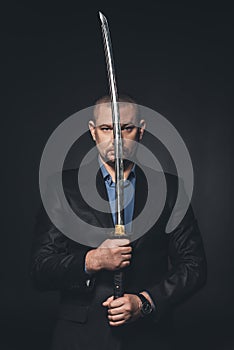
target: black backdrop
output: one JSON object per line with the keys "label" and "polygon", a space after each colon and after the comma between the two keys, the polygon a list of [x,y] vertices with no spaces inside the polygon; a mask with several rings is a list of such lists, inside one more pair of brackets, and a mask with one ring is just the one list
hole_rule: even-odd
{"label": "black backdrop", "polygon": [[32,289],[28,275],[33,226],[40,199],[38,184],[38,171],[41,153],[50,134],[64,119],[79,110],[93,104],[96,98],[108,92],[98,10],[102,10],[108,17],[112,35],[119,91],[133,95],[139,103],[155,109],[173,123],[185,141],[192,157],[195,174],[195,185],[193,203],[203,236],[208,260],[208,281],[205,288],[178,309],[175,324],[179,332],[178,349],[207,349],[230,349],[233,344],[233,277],[234,267],[232,257],[234,243],[231,204],[231,157],[232,135],[231,97],[232,77],[232,20],[231,5],[227,2],[167,2],[159,0],[155,4],[110,2],[109,5],[74,2],[20,3],[10,2],[2,8],[3,39],[2,43],[3,73],[2,78],[4,97],[1,117],[3,146],[2,169],[3,178],[1,189],[3,220],[1,239],[1,336],[0,345],[3,350],[25,349],[47,349],[56,313],[58,294],[53,292],[40,293]]}

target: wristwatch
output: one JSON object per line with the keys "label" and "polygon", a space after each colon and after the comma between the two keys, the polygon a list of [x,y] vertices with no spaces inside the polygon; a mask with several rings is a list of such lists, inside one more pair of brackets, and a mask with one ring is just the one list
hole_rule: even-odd
{"label": "wristwatch", "polygon": [[140,310],[143,317],[148,315],[152,313],[153,309],[152,305],[151,304],[143,294],[139,293],[137,295],[140,299],[142,303],[141,308]]}

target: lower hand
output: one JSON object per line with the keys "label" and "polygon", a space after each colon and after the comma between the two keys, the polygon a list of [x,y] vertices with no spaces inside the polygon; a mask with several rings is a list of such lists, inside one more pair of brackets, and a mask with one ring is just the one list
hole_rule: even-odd
{"label": "lower hand", "polygon": [[141,317],[141,302],[140,298],[136,295],[132,294],[124,294],[124,296],[116,299],[112,296],[107,299],[107,300],[103,302],[102,306],[108,307],[108,316],[109,324],[112,326],[118,326],[135,321],[136,320]]}

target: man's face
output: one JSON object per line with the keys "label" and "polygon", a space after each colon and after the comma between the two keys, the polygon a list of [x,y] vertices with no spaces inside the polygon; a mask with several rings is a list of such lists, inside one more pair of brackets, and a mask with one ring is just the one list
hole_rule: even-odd
{"label": "man's face", "polygon": [[[112,163],[115,161],[114,144],[114,140],[112,120],[112,112],[110,104],[104,103],[97,106],[95,112],[95,121],[90,121],[89,124],[90,131],[94,141],[95,141],[101,158],[105,162]],[[122,133],[123,154],[123,158],[126,159],[132,160],[136,150],[137,145],[135,141],[140,141],[142,138],[145,126],[144,119],[137,123],[135,106],[129,103],[120,103],[119,106],[120,118],[120,122]],[[136,126],[139,125],[140,127]]]}

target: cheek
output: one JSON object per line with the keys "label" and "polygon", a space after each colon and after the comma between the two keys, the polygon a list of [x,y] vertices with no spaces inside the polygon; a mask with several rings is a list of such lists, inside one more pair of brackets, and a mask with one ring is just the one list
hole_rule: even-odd
{"label": "cheek", "polygon": [[99,147],[100,148],[104,148],[110,143],[111,139],[112,138],[108,135],[96,135],[96,142]]}
{"label": "cheek", "polygon": [[[129,144],[133,144],[138,141],[139,140],[139,136],[138,132],[132,132],[132,133],[124,135],[124,136],[123,140],[127,140],[125,141],[129,143]],[[135,141],[135,142],[131,142],[131,141]]]}
{"label": "cheek", "polygon": [[135,140],[136,139],[124,139],[123,142],[123,146],[125,150],[125,152],[130,153],[132,153],[136,148],[137,144]]}

